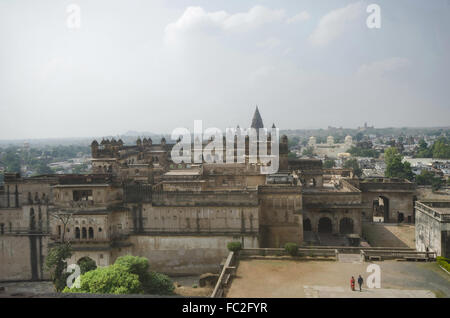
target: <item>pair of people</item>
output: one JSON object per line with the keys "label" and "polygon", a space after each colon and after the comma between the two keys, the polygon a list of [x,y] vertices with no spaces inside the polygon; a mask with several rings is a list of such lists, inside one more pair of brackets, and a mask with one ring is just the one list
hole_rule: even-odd
{"label": "pair of people", "polygon": [[[362,278],[360,274],[358,278],[358,282],[360,293],[362,290],[363,278]],[[351,287],[352,291],[355,291],[355,280],[353,276],[351,278]]]}

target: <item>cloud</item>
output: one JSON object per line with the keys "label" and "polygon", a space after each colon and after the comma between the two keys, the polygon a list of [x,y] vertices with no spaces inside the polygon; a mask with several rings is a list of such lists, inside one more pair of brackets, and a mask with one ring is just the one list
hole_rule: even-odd
{"label": "cloud", "polygon": [[165,38],[166,42],[172,42],[177,40],[180,35],[211,30],[232,31],[238,31],[255,29],[265,24],[282,20],[285,15],[284,10],[274,10],[261,6],[255,6],[247,12],[243,12],[232,14],[223,11],[207,12],[201,7],[187,7],[181,17],[175,22],[167,25],[165,31]]}
{"label": "cloud", "polygon": [[290,24],[294,24],[300,22],[306,21],[306,20],[310,19],[310,16],[308,12],[307,11],[303,11],[299,13],[292,17],[287,19],[286,23]]}
{"label": "cloud", "polygon": [[259,47],[265,48],[272,49],[279,46],[281,43],[281,41],[277,38],[272,37],[268,38],[264,41],[257,44],[258,48]]}
{"label": "cloud", "polygon": [[398,57],[393,57],[378,61],[370,63],[361,65],[357,71],[357,76],[372,77],[377,77],[382,76],[388,72],[392,72],[405,67],[409,66],[411,63],[409,59]]}
{"label": "cloud", "polygon": [[347,6],[343,8],[336,9],[332,11],[325,15],[321,18],[317,27],[310,36],[309,39],[312,44],[318,46],[324,46],[336,39],[341,35],[347,31],[355,20],[359,19],[365,11],[362,2],[357,2]]}

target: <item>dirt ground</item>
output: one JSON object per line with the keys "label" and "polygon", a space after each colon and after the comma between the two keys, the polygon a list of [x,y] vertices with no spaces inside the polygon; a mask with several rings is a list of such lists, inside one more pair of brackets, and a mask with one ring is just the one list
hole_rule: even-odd
{"label": "dirt ground", "polygon": [[227,293],[227,297],[267,297],[271,298],[284,297],[294,298],[313,297],[343,297],[347,298],[358,297],[450,297],[450,276],[440,269],[436,263],[421,263],[388,261],[376,262],[381,268],[381,289],[369,289],[364,282],[363,287],[363,293],[350,291],[350,276],[357,278],[360,273],[365,281],[370,274],[365,271],[370,263],[353,262],[349,263],[330,261],[248,260],[241,260],[237,270],[237,276],[233,279],[231,287]]}

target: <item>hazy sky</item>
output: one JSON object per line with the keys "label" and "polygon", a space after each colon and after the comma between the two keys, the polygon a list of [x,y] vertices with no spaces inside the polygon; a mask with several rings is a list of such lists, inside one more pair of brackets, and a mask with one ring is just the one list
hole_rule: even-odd
{"label": "hazy sky", "polygon": [[[341,1],[333,0],[287,1],[203,0],[195,1],[163,0],[101,0],[46,0],[14,1],[0,0],[0,139],[117,135],[130,130],[170,133],[176,127],[193,128],[194,119],[203,119],[205,128],[211,126],[222,128],[236,126],[249,127],[256,103],[267,127],[274,122],[280,128],[325,128],[329,126],[357,127],[366,122],[377,127],[396,126],[450,126],[450,0]],[[366,6],[375,2],[381,7],[381,29],[368,29]],[[66,13],[70,3],[80,7],[80,28],[69,28],[73,11]]]}

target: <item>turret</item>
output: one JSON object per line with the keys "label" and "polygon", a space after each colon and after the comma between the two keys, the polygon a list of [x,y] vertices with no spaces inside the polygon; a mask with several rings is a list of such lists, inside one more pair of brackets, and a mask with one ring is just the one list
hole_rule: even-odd
{"label": "turret", "polygon": [[95,139],[91,144],[91,154],[93,158],[96,158],[98,155],[98,149],[99,145],[97,141]]}

